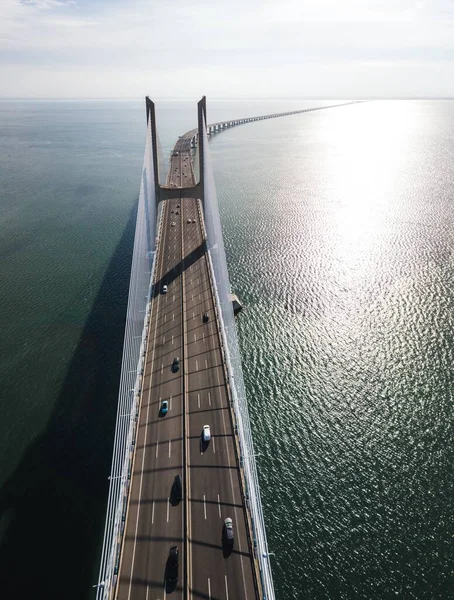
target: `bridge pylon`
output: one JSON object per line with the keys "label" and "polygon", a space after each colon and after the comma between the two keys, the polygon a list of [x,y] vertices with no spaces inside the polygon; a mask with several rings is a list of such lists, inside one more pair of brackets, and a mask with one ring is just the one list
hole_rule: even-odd
{"label": "bridge pylon", "polygon": [[198,146],[199,168],[200,178],[198,183],[194,186],[172,188],[162,185],[159,181],[159,172],[157,142],[157,130],[155,106],[154,102],[146,95],[147,135],[151,135],[151,147],[156,195],[156,206],[163,200],[182,197],[182,195],[194,196],[200,198],[204,203],[204,169],[203,165],[204,161],[204,143],[203,128],[206,127],[206,98],[204,95],[198,103]]}

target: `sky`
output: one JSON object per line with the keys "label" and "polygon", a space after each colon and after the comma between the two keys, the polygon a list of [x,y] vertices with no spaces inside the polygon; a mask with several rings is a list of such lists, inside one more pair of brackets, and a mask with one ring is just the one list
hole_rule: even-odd
{"label": "sky", "polygon": [[85,98],[140,98],[147,94],[155,99],[199,97],[204,94],[213,98],[299,98],[454,97],[454,0],[89,0],[0,0],[0,97]]}

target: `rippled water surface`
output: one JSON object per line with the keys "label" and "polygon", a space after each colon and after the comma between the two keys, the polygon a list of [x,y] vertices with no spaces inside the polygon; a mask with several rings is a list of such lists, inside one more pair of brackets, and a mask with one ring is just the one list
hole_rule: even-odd
{"label": "rippled water surface", "polygon": [[[453,256],[454,102],[386,101],[355,105],[244,125],[213,136],[211,145],[232,285],[247,307],[238,320],[249,400],[277,598],[281,599],[328,598],[453,598],[453,369],[454,261]],[[0,573],[12,598],[20,578],[23,592],[41,589],[46,598],[88,598],[96,574],[111,449],[134,220],[144,140],[142,103],[0,103],[0,242],[1,412]],[[299,102],[213,102],[208,105],[210,121],[324,104],[316,100]],[[195,110],[191,103],[158,103],[162,148],[167,153],[177,135],[194,126]]]}

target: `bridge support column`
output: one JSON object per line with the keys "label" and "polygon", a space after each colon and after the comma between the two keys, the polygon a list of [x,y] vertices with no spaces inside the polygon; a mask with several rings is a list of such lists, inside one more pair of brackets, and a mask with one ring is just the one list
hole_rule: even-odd
{"label": "bridge support column", "polygon": [[202,203],[203,208],[204,206],[204,198],[205,194],[204,183],[204,150],[205,152],[204,143],[204,130],[207,126],[206,103],[206,98],[204,95],[197,105],[198,109],[198,146],[199,160],[200,192],[200,196]]}
{"label": "bridge support column", "polygon": [[157,149],[157,132],[156,123],[155,106],[154,102],[150,100],[151,99],[146,95],[146,103],[147,125],[147,129],[150,121],[152,149],[152,155],[154,175],[156,195],[156,204],[158,204],[160,199],[159,186],[158,156]]}

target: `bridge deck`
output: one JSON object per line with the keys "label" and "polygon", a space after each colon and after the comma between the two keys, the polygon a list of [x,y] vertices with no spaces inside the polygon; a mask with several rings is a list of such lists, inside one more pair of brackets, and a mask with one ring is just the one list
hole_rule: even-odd
{"label": "bridge deck", "polygon": [[[253,574],[253,561],[247,534],[247,525],[241,492],[220,342],[220,334],[215,316],[208,261],[203,236],[203,217],[196,198],[185,198],[166,200],[163,204],[161,239],[157,255],[155,295],[152,300],[151,319],[130,496],[116,596],[120,600],[145,600],[186,597],[185,583],[189,589],[188,598],[236,599],[257,598]],[[187,141],[182,139],[178,145],[182,152],[172,157],[168,181],[182,187],[194,183]],[[178,545],[180,556],[179,579],[176,585],[166,585],[166,562],[172,545]],[[235,544],[231,553],[224,551],[221,541],[223,521],[227,517],[232,518],[235,530]],[[180,503],[171,502],[171,488],[177,473],[183,477],[187,494]],[[201,442],[202,426],[210,424],[212,440],[205,448]],[[167,416],[159,416],[160,403],[165,399],[170,402]],[[180,368],[175,374],[170,367],[175,356],[180,358]],[[187,516],[187,544],[185,544],[185,508]],[[208,313],[209,321],[203,324],[202,313]],[[161,293],[163,284],[169,286],[166,294]],[[185,582],[185,564],[189,566]]]}

